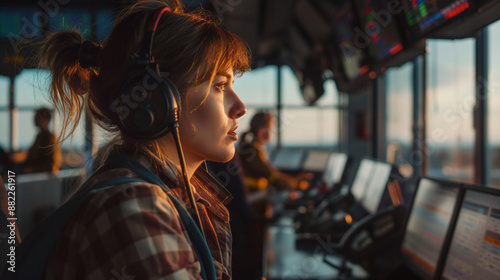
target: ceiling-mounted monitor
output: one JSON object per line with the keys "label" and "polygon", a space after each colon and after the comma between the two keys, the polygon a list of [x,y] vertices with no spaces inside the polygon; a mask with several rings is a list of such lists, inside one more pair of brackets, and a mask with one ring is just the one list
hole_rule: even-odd
{"label": "ceiling-mounted monitor", "polygon": [[338,14],[338,19],[334,24],[334,36],[337,42],[337,47],[339,51],[339,55],[345,77],[349,80],[353,80],[365,74],[369,71],[369,59],[366,52],[366,42],[361,30],[359,27],[356,16],[351,3],[347,1],[342,7]]}
{"label": "ceiling-mounted monitor", "polygon": [[81,33],[84,38],[90,38],[92,34],[92,16],[90,10],[66,9],[68,10],[61,11],[53,16],[49,18],[49,28],[51,32],[60,31],[72,30],[76,29]]}
{"label": "ceiling-mounted monitor", "polygon": [[364,37],[369,56],[373,61],[372,70],[384,73],[387,68],[400,66],[407,62],[412,60],[421,55],[425,54],[426,48],[425,39],[416,39],[413,34],[404,23],[403,14],[404,11],[402,1],[390,0],[354,0],[354,9],[360,20],[360,30],[359,35]]}
{"label": "ceiling-mounted monitor", "polygon": [[500,19],[500,0],[475,0],[471,2],[471,8],[469,12],[458,20],[454,21],[453,24],[449,24],[435,30],[429,34],[429,38],[457,39],[471,37],[475,36],[480,29]]}
{"label": "ceiling-mounted monitor", "polygon": [[434,37],[433,34],[435,35],[442,32],[443,28],[450,26],[450,23],[455,22],[459,19],[463,19],[477,10],[477,1],[471,0],[403,0],[403,9],[405,21],[415,40],[424,37]]}
{"label": "ceiling-mounted monitor", "polygon": [[401,36],[397,26],[397,14],[393,14],[398,10],[393,10],[387,0],[355,0],[354,3],[356,12],[360,20],[361,25],[360,28],[361,32],[360,35],[364,37],[370,57],[372,57],[377,61],[381,61],[397,54],[403,50],[403,37]]}

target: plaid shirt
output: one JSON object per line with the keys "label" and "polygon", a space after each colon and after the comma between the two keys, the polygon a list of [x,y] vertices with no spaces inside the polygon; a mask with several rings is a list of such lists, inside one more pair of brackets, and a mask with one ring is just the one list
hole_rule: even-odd
{"label": "plaid shirt", "polygon": [[[76,211],[67,225],[54,251],[51,255],[46,268],[45,279],[139,280],[144,279],[200,279],[201,266],[197,260],[197,256],[189,242],[175,207],[164,191],[158,185],[143,183],[130,183],[114,186],[99,192],[87,201]],[[224,205],[232,198],[228,191],[203,169],[199,168],[190,181],[195,189],[194,193],[207,241],[214,261],[218,279],[231,279],[231,247],[232,239],[229,221],[229,214]],[[138,160],[157,174],[161,178],[190,213],[191,208],[182,178],[177,169],[170,164],[163,164],[160,171],[151,167],[145,157]],[[140,177],[128,169],[111,169],[104,167],[87,181],[81,189],[113,177]]]}

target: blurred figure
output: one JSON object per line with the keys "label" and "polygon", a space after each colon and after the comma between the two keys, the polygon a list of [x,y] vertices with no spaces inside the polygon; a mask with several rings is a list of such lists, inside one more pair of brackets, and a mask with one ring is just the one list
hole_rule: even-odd
{"label": "blurred figure", "polygon": [[[253,236],[247,239],[248,240],[246,245],[248,264],[255,273],[247,272],[246,277],[240,279],[259,279],[264,275],[262,271],[266,228],[266,221],[272,214],[272,207],[269,203],[267,190],[269,190],[268,186],[272,186],[280,190],[293,190],[298,189],[301,182],[304,182],[307,188],[308,182],[301,180],[307,177],[302,174],[297,176],[293,176],[282,173],[271,164],[265,146],[269,142],[272,129],[272,115],[266,112],[259,112],[252,117],[250,125],[250,130],[242,135],[242,138],[237,147],[237,151],[243,171],[245,180],[244,181],[250,193],[249,199],[253,217],[252,230],[248,232]],[[261,197],[262,193],[266,194]]]}
{"label": "blurred figure", "polygon": [[24,173],[50,172],[56,174],[59,170],[62,157],[60,148],[55,148],[56,138],[49,130],[49,125],[52,116],[50,110],[46,108],[40,108],[35,111],[35,116],[34,121],[39,130],[35,141],[29,150],[26,160],[22,163],[21,172]]}
{"label": "blurred figure", "polygon": [[250,130],[242,135],[242,138],[238,145],[237,150],[245,175],[245,182],[251,192],[265,189],[269,184],[281,190],[288,189],[298,189],[302,181],[307,186],[307,182],[302,180],[308,178],[311,174],[300,174],[297,176],[292,176],[281,172],[272,165],[267,154],[265,145],[269,142],[272,128],[272,118],[271,114],[264,112],[259,112],[253,116],[250,125]]}

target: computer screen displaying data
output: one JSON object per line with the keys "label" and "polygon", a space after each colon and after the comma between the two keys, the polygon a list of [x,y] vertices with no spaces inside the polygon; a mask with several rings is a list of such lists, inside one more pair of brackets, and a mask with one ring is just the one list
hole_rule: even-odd
{"label": "computer screen displaying data", "polygon": [[302,162],[303,156],[303,150],[279,150],[273,161],[273,164],[277,169],[282,170],[295,171],[299,170]]}
{"label": "computer screen displaying data", "polygon": [[366,210],[370,213],[375,213],[378,209],[387,185],[391,173],[392,167],[390,164],[381,162],[375,162],[372,178],[368,181],[368,185],[366,189],[365,195],[361,203]]}
{"label": "computer screen displaying data", "polygon": [[447,21],[459,15],[469,12],[472,8],[472,1],[466,0],[406,0],[402,2],[404,15],[407,24],[417,36],[420,36],[434,28],[438,27]]}
{"label": "computer screen displaying data", "polygon": [[450,280],[454,279],[461,280],[471,280],[476,279],[487,280],[500,279],[500,196],[472,190],[467,190],[462,203],[448,253],[445,263],[442,279]]}
{"label": "computer screen displaying data", "polygon": [[332,153],[329,158],[325,171],[323,175],[323,182],[330,188],[341,180],[347,162],[348,156],[343,153]]}
{"label": "computer screen displaying data", "polygon": [[459,191],[459,187],[455,187],[450,183],[445,183],[432,180],[425,178],[419,180],[419,184],[412,208],[408,217],[408,220],[401,250],[404,258],[404,264],[424,279],[430,279],[434,276],[443,245],[450,223]]}
{"label": "computer screen displaying data", "polygon": [[403,45],[397,26],[396,16],[390,14],[388,10],[389,2],[388,0],[355,0],[358,16],[361,21],[361,25],[366,36],[364,39],[368,39],[370,43],[368,47],[369,55],[379,60],[395,55],[403,49]]}
{"label": "computer screen displaying data", "polygon": [[334,35],[338,42],[341,56],[341,61],[345,75],[348,80],[352,80],[366,73],[369,69],[367,62],[368,58],[364,50],[363,46],[357,43],[356,39],[358,35],[357,30],[357,24],[356,17],[350,2],[346,2],[339,13],[338,20],[335,24],[334,31]]}
{"label": "computer screen displaying data", "polygon": [[363,159],[360,163],[358,168],[353,182],[351,188],[351,193],[358,202],[362,201],[366,191],[369,182],[372,180],[375,163],[374,161],[367,159]]}
{"label": "computer screen displaying data", "polygon": [[327,164],[328,161],[331,153],[327,151],[318,151],[312,150],[307,153],[307,155],[303,165],[303,169],[304,171],[313,172],[321,172],[325,171]]}

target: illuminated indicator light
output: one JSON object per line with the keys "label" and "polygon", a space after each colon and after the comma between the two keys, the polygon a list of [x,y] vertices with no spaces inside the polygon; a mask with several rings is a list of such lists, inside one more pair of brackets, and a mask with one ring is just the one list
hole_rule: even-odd
{"label": "illuminated indicator light", "polygon": [[299,185],[299,189],[302,190],[307,190],[309,186],[309,183],[306,181],[304,180],[300,182]]}
{"label": "illuminated indicator light", "polygon": [[258,179],[257,184],[258,189],[262,190],[266,188],[267,187],[269,183],[267,179],[263,177],[262,177]]}
{"label": "illuminated indicator light", "polygon": [[452,10],[445,15],[445,18],[451,18],[457,15],[465,10],[469,7],[469,4],[470,3],[466,2],[457,7]]}
{"label": "illuminated indicator light", "polygon": [[368,73],[369,67],[366,65],[362,66],[359,70],[359,73],[362,75],[366,73],[367,71]]}
{"label": "illuminated indicator light", "polygon": [[402,50],[402,46],[403,45],[399,44],[395,46],[389,51],[391,55],[393,55],[397,53]]}
{"label": "illuminated indicator light", "polygon": [[371,79],[375,79],[377,76],[377,74],[373,71],[369,73],[369,78]]}
{"label": "illuminated indicator light", "polygon": [[292,200],[296,200],[298,197],[298,195],[296,191],[291,191],[289,195],[289,198]]}
{"label": "illuminated indicator light", "polygon": [[372,14],[368,14],[370,15],[367,15],[366,19],[368,20],[366,21],[373,21],[374,18]]}
{"label": "illuminated indicator light", "polygon": [[345,220],[347,224],[351,224],[353,220],[351,215],[350,214],[346,214],[345,216]]}
{"label": "illuminated indicator light", "polygon": [[419,7],[420,13],[422,16],[423,17],[427,16],[428,13],[426,9],[424,4],[420,4]]}

